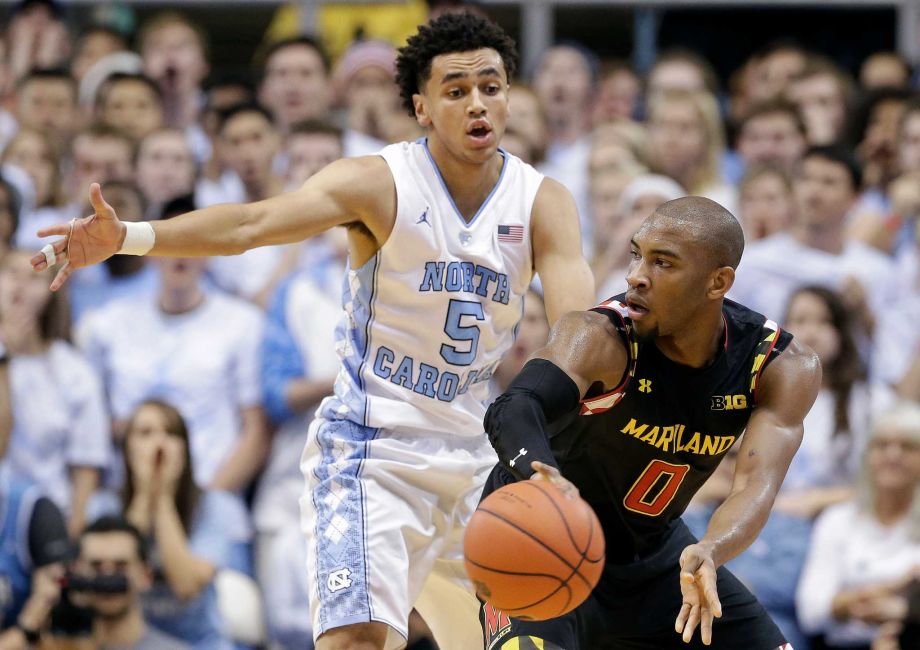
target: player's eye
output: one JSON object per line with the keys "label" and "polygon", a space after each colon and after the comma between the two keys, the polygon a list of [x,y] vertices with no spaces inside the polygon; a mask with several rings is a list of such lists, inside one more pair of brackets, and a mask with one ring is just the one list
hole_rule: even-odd
{"label": "player's eye", "polygon": [[462,91],[458,88],[451,88],[447,93],[448,96],[452,98],[457,98],[461,96],[462,95]]}
{"label": "player's eye", "polygon": [[495,84],[491,84],[487,86],[486,91],[489,94],[493,95],[498,93],[500,89],[501,88],[497,85]]}
{"label": "player's eye", "polygon": [[672,265],[669,261],[659,258],[655,261],[656,266],[660,267],[661,268],[670,268]]}
{"label": "player's eye", "polygon": [[631,250],[630,253],[631,257],[635,260],[639,260],[641,256],[640,256],[639,252],[635,250]]}

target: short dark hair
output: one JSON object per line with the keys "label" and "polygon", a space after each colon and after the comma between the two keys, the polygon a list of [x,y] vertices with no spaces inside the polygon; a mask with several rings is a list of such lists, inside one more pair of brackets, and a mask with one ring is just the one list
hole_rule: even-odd
{"label": "short dark hair", "polygon": [[17,91],[21,91],[26,85],[34,81],[59,81],[67,83],[70,86],[75,102],[77,97],[77,83],[70,73],[66,69],[59,67],[53,68],[34,68],[24,75],[18,82],[16,86]]}
{"label": "short dark hair", "polygon": [[849,144],[855,149],[863,140],[869,127],[873,114],[880,104],[888,102],[898,102],[905,106],[913,97],[912,92],[904,88],[892,87],[878,87],[865,92],[855,107],[850,113],[848,126]]}
{"label": "short dark hair", "polygon": [[127,81],[139,83],[147,87],[156,97],[158,102],[162,103],[163,99],[163,92],[159,85],[149,77],[141,73],[115,72],[105,79],[97,91],[96,102],[96,107],[101,107],[106,101],[111,90],[116,84]]}
{"label": "short dark hair", "polygon": [[824,145],[815,145],[811,146],[807,149],[802,157],[803,162],[810,158],[820,158],[835,163],[839,164],[845,167],[851,180],[853,190],[858,192],[862,185],[862,167],[851,151],[846,147],[838,143]]}
{"label": "short dark hair", "polygon": [[328,76],[331,70],[331,62],[329,57],[322,45],[317,39],[309,35],[304,34],[279,40],[269,45],[261,59],[261,66],[264,74],[264,69],[267,65],[269,60],[279,51],[290,47],[306,47],[315,51],[320,58],[325,72]]}
{"label": "short dark hair", "polygon": [[203,82],[202,87],[206,93],[218,88],[225,87],[237,87],[242,89],[247,92],[250,96],[254,96],[255,90],[251,75],[245,72],[233,70],[235,71],[229,71],[213,73]]}
{"label": "short dark hair", "polygon": [[218,113],[219,119],[218,133],[222,132],[229,121],[239,115],[246,113],[256,113],[264,117],[269,124],[274,128],[275,124],[272,114],[266,108],[255,102],[247,102],[234,105]]}
{"label": "short dark hair", "polygon": [[123,516],[119,515],[106,515],[97,519],[90,524],[81,532],[78,545],[78,554],[82,547],[82,543],[86,536],[93,534],[124,533],[132,536],[136,541],[138,557],[143,563],[148,563],[149,559],[149,546],[147,540],[140,531]]}
{"label": "short dark hair", "polygon": [[774,98],[765,100],[754,105],[748,110],[744,114],[738,122],[737,133],[739,136],[747,124],[757,118],[769,115],[780,114],[786,114],[793,120],[796,130],[804,136],[806,133],[806,127],[797,106],[791,102],[781,97]]}
{"label": "short dark hair", "polygon": [[344,133],[342,129],[329,121],[314,119],[307,119],[293,124],[290,128],[289,136],[300,135],[329,135],[341,140]]}
{"label": "short dark hair", "polygon": [[739,222],[724,206],[710,199],[699,196],[688,196],[665,202],[656,209],[653,215],[676,220],[697,243],[704,247],[716,268],[728,266],[736,270],[740,263],[744,248],[744,234]]}
{"label": "short dark hair", "polygon": [[513,39],[500,27],[492,21],[469,12],[445,13],[426,25],[419,26],[418,32],[409,38],[405,46],[399,49],[396,64],[396,79],[405,108],[412,117],[416,116],[413,98],[430,77],[432,60],[439,55],[490,48],[496,51],[502,59],[509,82],[518,67],[518,53]]}

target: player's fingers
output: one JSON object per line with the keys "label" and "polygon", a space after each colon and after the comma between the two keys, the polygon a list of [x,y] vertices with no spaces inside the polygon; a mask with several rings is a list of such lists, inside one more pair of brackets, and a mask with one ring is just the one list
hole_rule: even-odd
{"label": "player's fingers", "polygon": [[97,215],[107,217],[109,218],[114,217],[114,209],[103,199],[101,188],[98,183],[92,183],[90,187],[90,201]]}
{"label": "player's fingers", "polygon": [[62,287],[73,273],[73,269],[68,262],[59,270],[50,287],[51,291],[57,291]]}
{"label": "player's fingers", "polygon": [[57,224],[39,229],[36,234],[37,236],[42,238],[57,235],[66,237],[70,232],[70,223],[64,224]]}
{"label": "player's fingers", "polygon": [[575,498],[579,496],[579,491],[572,483],[563,477],[557,468],[538,461],[532,461],[531,466],[538,474],[540,478],[548,481],[554,485],[562,491],[564,496],[571,498]]}
{"label": "player's fingers", "polygon": [[682,638],[685,643],[689,643],[692,641],[693,635],[700,621],[700,608],[698,605],[694,605],[691,609],[686,623],[683,629]]}
{"label": "player's fingers", "polygon": [[712,611],[712,613],[715,617],[720,618],[722,614],[721,603],[718,594],[716,573],[708,567],[703,567],[697,572],[699,577],[697,581],[701,584],[704,597]]}
{"label": "player's fingers", "polygon": [[30,258],[30,262],[34,270],[38,272],[42,271],[57,263],[59,263],[65,259],[67,244],[67,239],[62,239],[50,244],[46,244],[39,252]]}
{"label": "player's fingers", "polygon": [[691,608],[691,604],[685,602],[682,606],[676,619],[675,624],[675,631],[680,634],[683,630],[690,613]]}
{"label": "player's fingers", "polygon": [[700,632],[702,641],[706,646],[711,644],[713,620],[713,614],[709,607],[702,607],[701,609]]}

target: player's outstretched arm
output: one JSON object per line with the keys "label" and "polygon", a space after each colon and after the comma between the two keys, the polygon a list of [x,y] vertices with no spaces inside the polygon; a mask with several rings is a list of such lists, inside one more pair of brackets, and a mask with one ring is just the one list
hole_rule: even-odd
{"label": "player's outstretched arm", "polygon": [[[98,263],[119,252],[172,257],[188,257],[238,254],[251,248],[300,241],[338,225],[361,223],[380,244],[387,238],[395,211],[395,186],[387,164],[380,156],[342,159],[331,164],[312,177],[297,190],[264,200],[247,204],[221,204],[194,211],[169,220],[152,223],[152,238],[146,224],[127,225],[119,220],[113,209],[105,202],[98,184],[92,184],[90,198],[95,213],[91,216],[42,229],[38,234],[43,237],[58,235],[64,238],[52,243],[53,254],[40,253],[31,258],[35,270],[46,269],[49,261],[66,255],[67,262],[52,284],[53,291],[59,288],[76,268]],[[141,233],[141,240],[127,234],[129,226],[133,233]]]}
{"label": "player's outstretched arm", "polygon": [[585,310],[596,304],[595,283],[590,267],[582,252],[579,218],[575,202],[570,192],[563,185],[552,179],[545,177],[537,194],[532,211],[532,244],[535,270],[539,274],[544,293],[544,300],[548,321],[552,326],[567,312]]}
{"label": "player's outstretched arm", "polygon": [[674,626],[686,643],[691,640],[695,629],[699,624],[703,641],[707,646],[711,640],[713,617],[721,617],[721,607],[716,588],[716,569],[743,551],[756,539],[766,522],[789,465],[802,440],[804,419],[813,404],[821,385],[821,367],[815,352],[793,340],[785,351],[765,369],[758,388],[757,403],[744,435],[739,454],[732,489],[728,497],[712,516],[707,532],[700,542],[686,548],[680,559],[683,606]]}
{"label": "player's outstretched arm", "polygon": [[[626,367],[627,352],[620,336],[606,317],[594,312],[569,312],[553,328],[547,345],[535,353],[505,391],[490,407],[486,414],[484,427],[501,463],[519,479],[528,478],[537,470],[531,465],[535,460],[551,468],[557,466],[546,435],[546,425],[573,411],[581,398],[593,384],[599,382],[610,388],[618,384]],[[551,472],[541,472],[549,479]]]}

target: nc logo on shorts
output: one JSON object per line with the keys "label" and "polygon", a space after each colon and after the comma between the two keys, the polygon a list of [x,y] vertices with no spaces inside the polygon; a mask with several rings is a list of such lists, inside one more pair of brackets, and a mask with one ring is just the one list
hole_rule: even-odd
{"label": "nc logo on shorts", "polygon": [[343,589],[349,588],[352,584],[352,580],[350,579],[351,571],[347,568],[342,568],[331,572],[327,579],[327,587],[330,592],[334,593]]}

